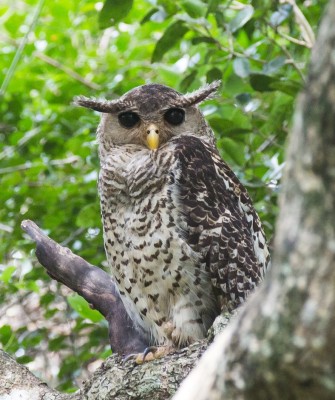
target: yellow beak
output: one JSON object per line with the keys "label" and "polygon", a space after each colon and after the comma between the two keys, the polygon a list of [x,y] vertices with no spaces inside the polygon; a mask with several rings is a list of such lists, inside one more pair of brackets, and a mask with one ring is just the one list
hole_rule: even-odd
{"label": "yellow beak", "polygon": [[153,124],[150,124],[148,127],[146,134],[147,133],[146,141],[147,139],[147,146],[152,150],[156,150],[159,146],[159,131],[157,126]]}

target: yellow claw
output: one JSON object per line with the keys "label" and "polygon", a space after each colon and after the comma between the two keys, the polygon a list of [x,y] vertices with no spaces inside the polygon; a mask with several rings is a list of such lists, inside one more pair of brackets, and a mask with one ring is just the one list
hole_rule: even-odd
{"label": "yellow claw", "polygon": [[158,149],[159,145],[159,131],[156,125],[152,124],[148,126],[147,132],[147,136],[146,138],[149,149],[154,150]]}

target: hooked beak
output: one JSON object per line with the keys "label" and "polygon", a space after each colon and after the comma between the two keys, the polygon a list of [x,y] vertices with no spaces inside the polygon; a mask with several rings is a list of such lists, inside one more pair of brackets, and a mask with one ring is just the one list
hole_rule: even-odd
{"label": "hooked beak", "polygon": [[147,133],[146,139],[147,145],[151,150],[157,150],[159,146],[159,132],[158,127],[154,124],[150,124],[147,129],[146,133]]}

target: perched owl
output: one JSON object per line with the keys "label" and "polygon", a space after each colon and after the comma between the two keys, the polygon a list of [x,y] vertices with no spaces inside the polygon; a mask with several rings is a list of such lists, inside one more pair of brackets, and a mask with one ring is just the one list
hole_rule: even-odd
{"label": "perched owl", "polygon": [[269,252],[259,218],[245,189],[229,167],[221,158],[215,144],[215,137],[198,107],[201,102],[211,97],[217,90],[220,82],[215,82],[189,94],[184,95],[168,87],[157,84],[148,84],[135,88],[116,100],[99,100],[80,97],[75,100],[76,104],[101,112],[101,121],[98,128],[99,153],[101,166],[99,184],[105,248],[109,265],[128,313],[138,327],[149,335],[151,344],[180,347],[206,336],[207,331],[220,311],[230,310],[241,304],[262,278],[269,265]]}

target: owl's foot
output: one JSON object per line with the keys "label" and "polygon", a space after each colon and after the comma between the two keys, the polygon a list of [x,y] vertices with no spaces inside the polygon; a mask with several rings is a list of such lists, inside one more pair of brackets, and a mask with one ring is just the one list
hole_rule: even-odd
{"label": "owl's foot", "polygon": [[159,359],[173,352],[174,348],[170,346],[150,346],[145,349],[143,353],[137,353],[128,355],[124,360],[124,362],[126,362],[130,360],[133,360],[135,364],[140,365],[144,363],[145,362],[149,362],[154,360]]}

